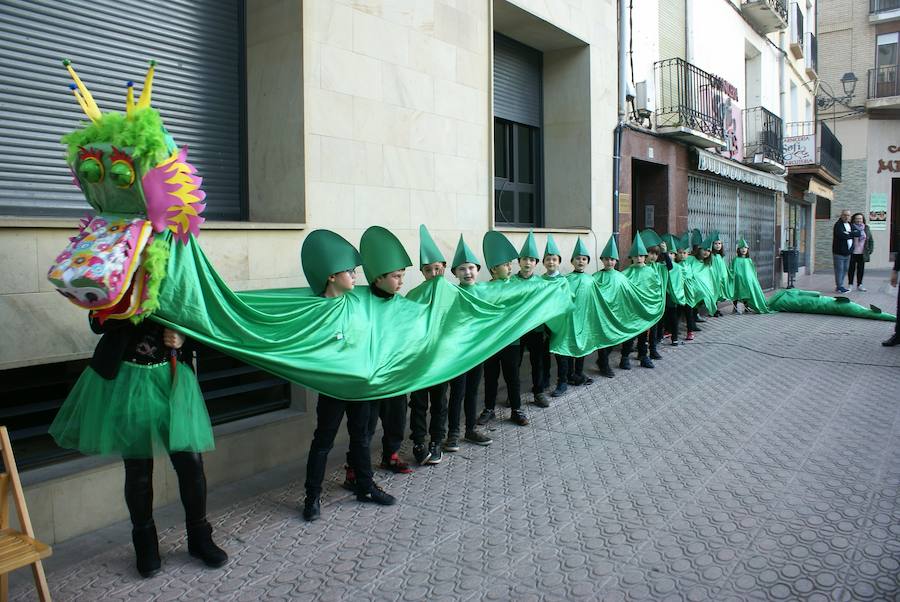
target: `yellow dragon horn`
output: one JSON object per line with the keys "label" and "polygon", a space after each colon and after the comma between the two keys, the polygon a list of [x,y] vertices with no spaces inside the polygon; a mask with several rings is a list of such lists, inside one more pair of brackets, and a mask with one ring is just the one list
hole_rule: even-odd
{"label": "yellow dragon horn", "polygon": [[134,87],[133,81],[128,81],[126,85],[127,86],[126,101],[126,113],[127,117],[131,117],[135,107],[133,85]]}
{"label": "yellow dragon horn", "polygon": [[156,60],[151,60],[146,74],[143,88],[135,109],[142,109],[150,107],[152,91],[152,84],[155,71]]}
{"label": "yellow dragon horn", "polygon": [[68,59],[64,59],[63,64],[69,72],[74,82],[70,87],[73,91],[78,101],[84,112],[92,121],[96,122],[102,117],[102,113],[93,98],[91,94],[78,76]]}

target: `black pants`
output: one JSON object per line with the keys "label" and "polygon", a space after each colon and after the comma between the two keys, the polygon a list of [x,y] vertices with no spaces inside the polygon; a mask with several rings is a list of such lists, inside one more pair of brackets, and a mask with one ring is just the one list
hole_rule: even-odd
{"label": "black pants", "polygon": [[598,353],[597,364],[598,368],[605,372],[609,370],[609,358],[610,354],[613,349],[612,347],[598,349]]}
{"label": "black pants", "polygon": [[895,335],[900,336],[900,285],[898,285],[898,289],[897,308],[895,315],[899,318],[895,323]]}
{"label": "black pants", "polygon": [[649,350],[652,352],[657,350],[657,344],[663,337],[663,319],[661,318],[657,323],[652,326],[648,332],[648,340]]}
{"label": "black pants", "polygon": [[448,431],[450,435],[459,436],[459,424],[463,406],[465,407],[465,429],[467,433],[475,430],[477,417],[477,406],[478,392],[482,377],[483,367],[479,364],[465,373],[458,376],[450,381],[450,392],[448,406]]}
{"label": "black pants", "polygon": [[[448,403],[446,395],[449,383],[442,383],[426,389],[413,392],[410,396],[410,416],[411,438],[416,445],[424,443],[426,434],[429,434],[431,443],[440,443],[446,434],[447,422]],[[425,418],[430,407],[430,424]]]}
{"label": "black pants", "polygon": [[571,357],[567,357],[567,366],[568,370],[567,377],[567,381],[572,381],[580,377],[584,377],[584,357],[575,358]]}
{"label": "black pants", "polygon": [[665,328],[670,334],[672,342],[677,342],[679,338],[679,321],[681,314],[682,316],[681,306],[675,305],[667,305],[664,316]]}
{"label": "black pants", "polygon": [[343,417],[347,415],[347,427],[349,439],[348,463],[355,473],[358,491],[366,492],[371,488],[373,473],[371,464],[369,422],[370,413],[378,414],[373,402],[347,402],[320,393],[316,407],[317,424],[311,445],[308,459],[305,486],[307,495],[314,497],[320,495],[327,465],[327,459]]}
{"label": "black pants", "polygon": [[405,395],[400,395],[379,400],[373,405],[369,415],[369,441],[374,435],[380,417],[382,424],[383,433],[382,440],[382,459],[387,460],[400,449],[404,438],[406,423],[407,399]]}
{"label": "black pants", "polygon": [[635,349],[635,341],[637,344],[638,357],[642,358],[648,354],[648,335],[649,331],[644,331],[636,337],[624,342],[621,348],[621,354],[623,358],[628,356]]}
{"label": "black pants", "polygon": [[485,409],[493,410],[496,406],[496,400],[500,373],[502,371],[507,387],[510,406],[514,411],[521,408],[520,384],[519,379],[519,344],[513,344],[506,347],[487,360],[484,365],[485,391],[485,399],[484,403]]}
{"label": "black pants", "polygon": [[543,381],[544,342],[545,338],[543,329],[536,331],[532,331],[523,336],[521,340],[519,364],[520,366],[526,350],[528,351],[531,366],[532,388],[533,393],[541,393],[545,388]]}
{"label": "black pants", "polygon": [[[201,453],[177,452],[170,455],[170,460],[177,475],[181,500],[185,511],[185,518],[188,528],[204,523],[206,519],[206,482]],[[153,459],[124,459],[125,471],[125,479],[124,496],[134,528],[148,527],[152,521],[153,493],[152,483]]]}
{"label": "black pants", "polygon": [[542,386],[544,390],[550,387],[551,354],[555,358],[557,369],[557,386],[567,383],[568,375],[570,370],[571,358],[564,356],[550,353],[550,340],[549,335],[544,338],[543,350],[542,371]]}
{"label": "black pants", "polygon": [[865,267],[865,260],[863,254],[851,254],[848,271],[848,281],[847,279],[848,286],[851,286],[854,279],[854,275],[856,275],[856,282],[857,286],[862,285]]}

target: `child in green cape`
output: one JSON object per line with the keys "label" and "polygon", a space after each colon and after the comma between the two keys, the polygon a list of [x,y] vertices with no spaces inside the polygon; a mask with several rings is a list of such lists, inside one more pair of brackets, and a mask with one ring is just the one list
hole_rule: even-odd
{"label": "child in green cape", "polygon": [[[374,483],[370,452],[369,417],[372,409],[377,418],[377,411],[371,402],[349,402],[319,393],[316,409],[316,428],[311,444],[307,463],[305,484],[306,496],[303,509],[303,518],[308,521],[315,521],[321,516],[320,499],[328,458],[341,422],[346,414],[349,439],[348,464],[353,473],[352,483],[357,500],[391,506],[397,501]],[[343,301],[341,297],[355,287],[356,268],[361,262],[360,255],[350,243],[337,234],[327,230],[315,230],[305,238],[301,251],[301,261],[306,278],[314,293],[335,303]]]}
{"label": "child in green cape", "polygon": [[[543,363],[544,359],[545,326],[541,326],[525,334],[521,339],[519,364],[524,358],[524,352],[528,351],[531,369],[533,401],[536,406],[544,408],[549,407],[549,402],[544,393],[543,375],[544,371]],[[519,270],[516,277],[526,281],[536,278],[535,269],[539,259],[539,253],[533,233],[530,232],[518,255]]]}
{"label": "child in green cape", "polygon": [[[543,260],[545,271],[543,278],[549,280],[564,277],[559,269],[561,262],[561,254],[551,234],[548,234]],[[564,395],[568,387],[567,383],[568,375],[571,369],[571,358],[563,355],[553,354],[556,360],[557,370],[557,384],[550,396],[555,398]],[[551,362],[550,343],[550,333],[545,327],[542,370],[542,389],[548,389],[550,385],[550,366]]]}
{"label": "child in green cape", "polygon": [[[600,256],[602,267],[601,272],[605,272],[615,270],[619,257],[615,237],[611,235]],[[598,355],[596,364],[601,376],[608,378],[614,378],[614,373],[609,364],[609,357],[613,347],[598,348]]]}
{"label": "child in green cape", "polygon": [[[575,287],[581,285],[580,280],[593,283],[592,277],[584,272],[590,261],[590,253],[582,241],[578,236],[576,243],[571,259],[571,263],[574,271],[565,277],[569,280],[570,286]],[[593,384],[593,380],[584,374],[584,357],[569,358],[569,372],[567,381],[569,385],[578,386]]]}
{"label": "child in green cape", "polygon": [[[519,341],[515,341],[487,360],[484,366],[485,392],[484,408],[476,423],[480,425],[486,425],[496,418],[496,401],[499,377],[502,370],[507,389],[511,411],[510,420],[521,427],[529,424],[528,417],[521,407],[519,372]],[[505,286],[509,281],[512,268],[512,261],[518,257],[517,251],[502,233],[495,231],[490,231],[485,234],[483,241],[484,256],[492,276],[491,283],[495,286]]]}
{"label": "child in green cape", "polygon": [[[482,377],[483,365],[479,364],[450,381],[450,392],[448,408],[448,434],[442,450],[449,452],[456,452],[460,450],[460,437],[459,426],[462,410],[465,409],[465,428],[464,437],[467,442],[486,447],[492,443],[492,439],[476,429],[478,392]],[[474,291],[476,284],[477,275],[480,270],[480,261],[471,250],[460,235],[451,270],[459,281],[459,285],[463,290]]]}
{"label": "child in green cape", "polygon": [[[655,367],[649,355],[648,345],[649,335],[649,330],[641,333],[636,337],[624,342],[621,347],[621,356],[619,368],[623,370],[631,370],[631,365],[629,356],[635,347],[635,341],[637,344],[637,351],[641,366],[647,368],[653,368]],[[654,270],[655,276],[655,269],[646,265],[648,252],[642,240],[640,233],[636,232],[634,236],[634,241],[629,253],[629,257],[632,261],[632,265],[628,267],[628,272],[639,270]]]}
{"label": "child in green cape", "polygon": [[733,306],[733,313],[738,314],[738,302],[743,303],[745,313],[769,313],[767,302],[758,280],[754,263],[750,257],[748,244],[744,239],[740,239],[737,244],[736,256],[732,261],[731,269],[733,276],[734,297]]}

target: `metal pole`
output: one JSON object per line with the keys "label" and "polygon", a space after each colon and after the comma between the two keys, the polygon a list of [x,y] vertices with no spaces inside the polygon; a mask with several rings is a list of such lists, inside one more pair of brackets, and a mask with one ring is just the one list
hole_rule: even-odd
{"label": "metal pole", "polygon": [[618,24],[618,121],[614,131],[613,154],[612,228],[614,240],[619,244],[619,201],[621,158],[621,142],[627,111],[627,46],[631,33],[629,29],[628,12],[628,0],[618,0],[619,15]]}

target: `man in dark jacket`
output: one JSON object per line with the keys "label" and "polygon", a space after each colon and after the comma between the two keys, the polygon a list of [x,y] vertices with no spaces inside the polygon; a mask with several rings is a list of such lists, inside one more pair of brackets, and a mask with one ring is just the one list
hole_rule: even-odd
{"label": "man in dark jacket", "polygon": [[859,236],[859,232],[850,225],[850,212],[847,208],[841,211],[839,220],[834,224],[833,233],[833,242],[832,247],[836,288],[836,292],[843,293],[849,292],[848,288],[844,287],[843,283],[848,271],[849,264],[853,246],[853,238]]}
{"label": "man in dark jacket", "polygon": [[[894,334],[888,339],[882,342],[882,345],[887,346],[893,346],[900,345],[900,320],[899,318],[895,325]],[[895,260],[891,274],[890,283],[892,287],[897,287],[898,283],[898,272],[900,272],[900,250],[895,255]],[[898,291],[897,311],[895,315],[900,316],[900,291]]]}

